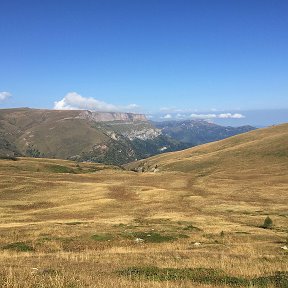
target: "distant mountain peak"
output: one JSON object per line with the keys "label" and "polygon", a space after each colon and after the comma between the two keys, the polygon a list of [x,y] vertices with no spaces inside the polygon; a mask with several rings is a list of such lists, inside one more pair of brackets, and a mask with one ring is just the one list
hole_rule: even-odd
{"label": "distant mountain peak", "polygon": [[144,114],[140,114],[120,112],[100,112],[85,110],[55,110],[20,108],[18,109],[0,109],[0,155],[22,155],[26,156],[71,159],[79,161],[101,162],[111,164],[121,164],[144,158],[160,153],[178,150],[224,138],[251,130],[250,128],[223,127],[203,121],[192,120],[157,123],[149,122]]}
{"label": "distant mountain peak", "polygon": [[126,121],[130,122],[139,121],[148,121],[145,115],[144,114],[140,114],[121,112],[102,112],[94,111],[84,110],[80,112],[79,117],[80,119],[84,119],[97,122],[121,121]]}

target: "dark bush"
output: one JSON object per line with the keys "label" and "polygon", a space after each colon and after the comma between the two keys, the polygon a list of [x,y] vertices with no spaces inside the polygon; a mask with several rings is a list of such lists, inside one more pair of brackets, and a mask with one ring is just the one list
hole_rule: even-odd
{"label": "dark bush", "polygon": [[4,246],[3,245],[3,249],[8,250],[12,250],[20,252],[25,252],[34,251],[34,248],[29,245],[25,244],[27,243],[21,242],[14,242],[16,243],[11,243]]}
{"label": "dark bush", "polygon": [[5,160],[9,160],[16,161],[19,159],[17,157],[10,155],[0,155],[0,159]]}
{"label": "dark bush", "polygon": [[264,221],[263,225],[260,227],[266,229],[271,229],[273,225],[273,223],[272,219],[268,216],[267,216]]}

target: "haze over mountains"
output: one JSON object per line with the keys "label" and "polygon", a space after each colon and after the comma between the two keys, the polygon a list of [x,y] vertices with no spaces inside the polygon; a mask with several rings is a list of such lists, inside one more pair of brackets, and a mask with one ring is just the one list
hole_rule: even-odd
{"label": "haze over mountains", "polygon": [[119,165],[148,157],[160,153],[179,150],[200,144],[221,139],[237,134],[249,131],[255,128],[248,126],[238,128],[232,127],[224,127],[203,121],[191,121],[156,123],[149,122],[143,114],[112,112],[93,112],[86,110],[46,110],[24,108],[0,110],[0,150],[2,155],[21,155],[25,156],[55,158],[106,163]]}
{"label": "haze over mountains", "polygon": [[181,121],[174,121],[154,122],[154,125],[161,130],[163,134],[179,141],[187,144],[191,147],[205,143],[219,140],[239,134],[247,132],[255,129],[256,128],[248,125],[239,127],[235,127],[227,126],[229,127],[222,126],[202,120],[185,120]]}

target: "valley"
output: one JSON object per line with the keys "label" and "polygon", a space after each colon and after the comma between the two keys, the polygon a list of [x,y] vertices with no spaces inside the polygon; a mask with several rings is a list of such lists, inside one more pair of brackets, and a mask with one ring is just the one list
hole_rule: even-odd
{"label": "valley", "polygon": [[144,114],[140,114],[113,112],[93,112],[86,110],[54,110],[18,108],[16,109],[0,109],[0,155],[9,155],[33,157],[38,158],[65,159],[70,160],[102,163],[116,165],[121,165],[165,152],[177,151],[197,145],[225,138],[255,129],[251,126],[235,127],[224,127],[203,121],[169,122],[157,123],[149,122]]}
{"label": "valley", "polygon": [[224,139],[239,134],[251,131],[256,128],[249,125],[237,127],[226,126],[222,126],[203,120],[181,120],[173,121],[154,122],[155,127],[161,130],[163,134],[183,143],[184,143],[191,147],[206,143]]}
{"label": "valley", "polygon": [[[286,287],[288,266],[287,256],[288,216],[287,206],[288,200],[288,149],[288,124],[261,129],[219,141],[176,152],[166,153],[125,165],[125,169],[103,164],[78,162],[66,160],[21,157],[0,160],[0,246],[1,252],[0,287],[22,287],[20,283],[25,283],[25,287],[233,287]],[[272,225],[264,226],[267,216],[272,220]]]}
{"label": "valley", "polygon": [[87,1],[10,1],[0,1],[1,64],[0,73],[0,288],[288,288],[288,36],[288,1],[214,1],[129,1],[109,0]]}

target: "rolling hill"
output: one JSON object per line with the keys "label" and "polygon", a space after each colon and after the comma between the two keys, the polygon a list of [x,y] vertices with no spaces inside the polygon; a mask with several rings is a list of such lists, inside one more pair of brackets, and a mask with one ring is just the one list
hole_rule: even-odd
{"label": "rolling hill", "polygon": [[9,155],[63,159],[121,165],[130,162],[166,152],[180,150],[206,142],[221,139],[253,129],[253,127],[224,127],[202,121],[194,121],[155,123],[149,122],[143,114],[112,112],[93,112],[86,110],[47,110],[23,108],[15,109],[0,109],[0,155]]}
{"label": "rolling hill", "polygon": [[[53,159],[18,158],[13,160],[0,158],[0,287],[21,287],[18,283],[25,283],[25,287],[113,287],[194,287],[198,288],[243,287],[288,287],[287,244],[288,161],[287,156],[288,123],[278,126],[257,130],[216,142],[203,145],[182,151],[163,154],[127,165],[127,169],[144,168],[145,173],[137,173],[106,165],[93,163],[79,163],[72,161]],[[263,224],[268,215],[273,223],[267,228]]]}
{"label": "rolling hill", "polygon": [[167,153],[126,165],[132,169],[148,171],[154,171],[156,166],[158,171],[174,171],[194,173],[229,173],[248,173],[253,171],[257,172],[262,171],[272,172],[275,166],[277,170],[281,167],[282,171],[287,171],[288,167],[287,163],[288,159],[288,124],[282,124],[282,125],[261,129],[235,136],[219,141],[198,146],[181,151],[171,153]]}
{"label": "rolling hill", "polygon": [[160,153],[164,146],[168,152],[186,147],[177,141],[163,135],[160,130],[154,127],[142,114],[103,112],[94,112],[79,110],[46,110],[23,108],[16,109],[0,109],[0,153],[3,155],[20,155],[34,157],[39,157],[69,159],[80,161],[98,162],[118,165]]}

